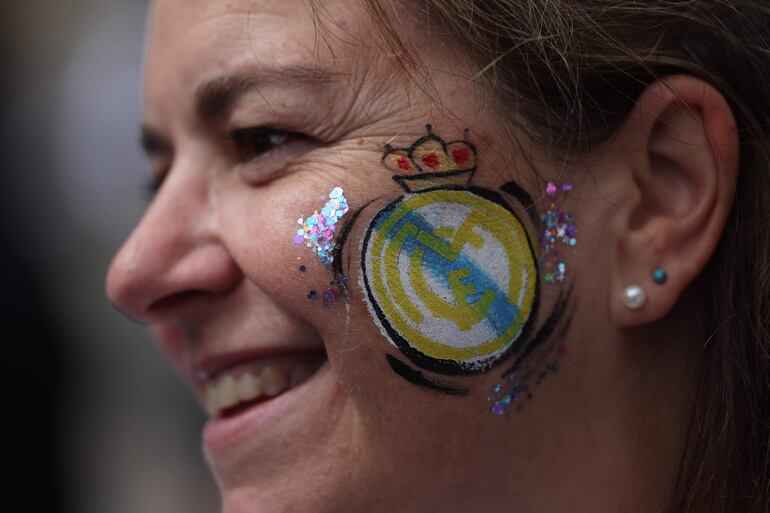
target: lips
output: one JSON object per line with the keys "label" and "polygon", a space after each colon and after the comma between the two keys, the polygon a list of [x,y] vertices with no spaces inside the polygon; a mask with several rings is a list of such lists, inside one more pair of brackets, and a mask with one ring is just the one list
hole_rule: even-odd
{"label": "lips", "polygon": [[325,355],[321,354],[307,354],[264,358],[243,362],[217,374],[214,378],[206,380],[203,384],[205,408],[211,417],[234,415],[249,407],[270,399],[301,383],[315,372],[325,360]]}

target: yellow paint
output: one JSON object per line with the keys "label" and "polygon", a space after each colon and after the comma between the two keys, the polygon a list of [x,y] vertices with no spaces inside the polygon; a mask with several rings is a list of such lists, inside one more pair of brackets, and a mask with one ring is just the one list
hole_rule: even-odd
{"label": "yellow paint", "polygon": [[[372,273],[372,290],[378,304],[392,326],[417,350],[431,358],[460,361],[491,355],[505,349],[517,336],[531,313],[534,300],[536,268],[523,226],[513,214],[500,205],[468,191],[436,190],[409,196],[395,207],[376,230],[370,244]],[[519,315],[502,335],[469,347],[454,347],[433,339],[418,330],[424,315],[408,295],[401,281],[398,266],[399,256],[407,237],[416,237],[422,246],[428,248],[447,260],[456,261],[466,243],[480,250],[484,243],[483,238],[473,230],[479,227],[497,240],[504,249],[509,271],[507,293],[509,304],[519,306]],[[452,271],[447,275],[453,302],[448,302],[433,293],[428,286],[422,272],[424,249],[417,247],[410,256],[409,277],[411,284],[423,306],[434,316],[453,321],[461,331],[468,331],[485,318],[495,298],[494,290],[483,291],[479,300],[472,304],[467,303],[467,296],[479,294],[475,284],[465,284],[461,281],[471,275],[469,269]],[[431,234],[410,223],[405,223],[389,243],[387,237],[394,225],[411,212],[436,203],[458,204],[470,207],[471,213],[455,231],[450,227],[437,227]]]}

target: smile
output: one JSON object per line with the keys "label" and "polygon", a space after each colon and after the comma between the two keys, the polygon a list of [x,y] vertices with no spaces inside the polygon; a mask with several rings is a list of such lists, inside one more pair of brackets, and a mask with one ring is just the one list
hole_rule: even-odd
{"label": "smile", "polygon": [[202,401],[210,417],[215,418],[233,417],[274,398],[302,383],[315,373],[326,360],[324,352],[308,352],[289,355],[272,356],[232,362],[225,367],[209,374],[204,371],[198,373],[198,378],[201,379]]}
{"label": "smile", "polygon": [[213,461],[228,461],[254,444],[274,444],[277,438],[290,436],[285,423],[328,407],[334,395],[336,380],[331,379],[332,375],[325,350],[316,348],[300,351],[254,355],[242,354],[213,359],[227,361],[226,365],[206,363],[213,366],[213,371],[198,370],[194,379],[197,395],[210,417],[203,430],[202,439],[204,450]]}

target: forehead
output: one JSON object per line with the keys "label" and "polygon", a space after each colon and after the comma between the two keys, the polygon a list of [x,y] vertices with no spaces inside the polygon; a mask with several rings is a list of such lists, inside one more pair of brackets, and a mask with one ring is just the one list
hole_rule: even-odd
{"label": "forehead", "polygon": [[[280,58],[282,54],[296,52],[300,50],[312,50],[315,38],[312,13],[302,0],[244,0],[227,2],[199,0],[159,0],[154,3],[151,18],[150,43],[153,54],[171,53],[177,56],[186,56],[188,65],[201,58],[215,55],[220,59],[244,57],[243,50],[251,50],[256,59]],[[345,11],[339,9],[341,0],[328,4],[341,14]],[[347,18],[353,14],[348,8]]]}
{"label": "forehead", "polygon": [[[352,0],[337,0],[320,3],[316,12],[303,0],[240,0],[226,2],[205,0],[157,0],[153,6],[150,22],[149,43],[145,69],[145,98],[149,112],[167,109],[171,95],[180,99],[189,98],[199,84],[239,69],[268,70],[296,67],[307,68],[315,66],[334,67],[343,71],[354,64],[355,54],[368,45],[363,38],[371,22],[359,3]],[[316,26],[319,20],[324,24],[322,30]]]}

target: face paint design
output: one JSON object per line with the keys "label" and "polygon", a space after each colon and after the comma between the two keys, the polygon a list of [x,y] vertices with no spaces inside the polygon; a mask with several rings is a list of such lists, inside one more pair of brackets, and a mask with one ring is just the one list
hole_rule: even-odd
{"label": "face paint design", "polygon": [[375,216],[364,239],[363,252],[363,279],[370,307],[384,334],[414,363],[426,369],[443,374],[465,374],[483,372],[505,356],[522,333],[532,313],[537,286],[537,270],[535,258],[526,230],[513,211],[506,207],[500,197],[480,189],[440,187],[405,195],[393,202]]}
{"label": "face paint design", "polygon": [[372,219],[362,244],[362,286],[366,292],[367,305],[383,334],[413,363],[429,371],[448,375],[473,374],[488,370],[516,349],[516,343],[526,331],[537,308],[538,272],[534,251],[524,225],[499,193],[469,185],[476,163],[476,148],[466,141],[445,142],[428,129],[428,134],[406,149],[387,147],[382,162],[394,172],[416,172],[393,176],[408,193],[389,204]]}
{"label": "face paint design", "polygon": [[[543,228],[543,221],[529,192],[513,181],[503,183],[497,191],[470,185],[476,169],[476,147],[467,140],[445,142],[427,126],[427,134],[405,149],[386,145],[382,163],[395,174],[391,177],[406,191],[373,216],[361,240],[359,285],[365,293],[363,299],[381,332],[409,361],[395,354],[384,355],[391,370],[405,380],[425,390],[455,397],[467,396],[470,391],[459,379],[436,377],[480,374],[507,360],[512,360],[500,375],[501,381],[487,398],[489,412],[503,416],[513,404],[518,412],[523,408],[520,397],[531,400],[534,388],[550,373],[555,373],[562,364],[553,361],[554,344],[561,339],[570,322],[565,315],[572,290],[561,291],[556,306],[534,334],[539,305],[539,275],[541,268],[525,227],[508,202],[512,199],[519,204],[535,228]],[[338,277],[351,268],[351,252],[345,253],[346,243],[360,216],[376,199],[357,208],[346,220],[332,252],[331,274]],[[336,282],[345,300],[351,296],[344,280]],[[558,192],[555,185],[546,189],[549,196]],[[316,291],[313,300],[322,299]],[[570,188],[565,183],[562,193]]]}
{"label": "face paint design", "polygon": [[408,191],[410,186],[404,184],[412,180],[421,180],[432,179],[437,182],[462,184],[469,182],[476,168],[476,147],[464,139],[446,143],[439,137],[432,133],[431,125],[427,125],[428,134],[418,139],[408,148],[393,148],[390,144],[385,145],[385,152],[382,158],[383,165],[395,173],[393,179],[401,184]]}

